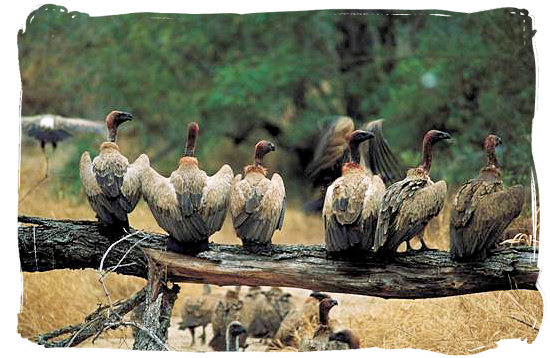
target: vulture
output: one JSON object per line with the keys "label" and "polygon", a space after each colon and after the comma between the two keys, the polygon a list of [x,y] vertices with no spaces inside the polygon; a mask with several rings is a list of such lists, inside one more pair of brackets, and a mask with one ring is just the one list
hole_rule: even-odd
{"label": "vulture", "polygon": [[[320,196],[306,203],[303,208],[306,212],[318,212],[322,211],[326,190],[332,182],[342,175],[342,167],[350,155],[347,138],[356,129],[352,118],[343,116],[335,119],[330,126],[321,135],[314,152],[313,158],[305,170],[305,174],[314,187],[320,188]],[[387,186],[403,178],[404,174],[402,167],[398,159],[391,151],[382,133],[382,125],[383,119],[367,122],[361,129],[374,133],[374,138],[360,146],[362,156],[361,165],[367,168],[374,174],[379,175]]]}
{"label": "vulture", "polygon": [[358,337],[351,331],[347,329],[332,333],[329,338],[329,350],[346,349],[360,349],[360,341]]}
{"label": "vulture", "polygon": [[437,142],[451,138],[449,133],[430,129],[423,138],[422,161],[419,166],[408,170],[406,178],[389,186],[382,199],[379,210],[374,242],[373,251],[382,254],[395,252],[402,242],[407,242],[407,250],[411,249],[409,242],[414,236],[418,235],[422,245],[422,250],[427,249],[423,239],[422,232],[429,221],[439,213],[444,204],[448,185],[443,181],[433,182],[429,175],[432,158],[432,147]]}
{"label": "vulture", "polygon": [[524,199],[524,189],[522,185],[516,185],[508,188],[504,186],[498,161],[495,152],[495,148],[502,143],[500,138],[492,134],[486,137],[484,144],[487,160],[487,165],[481,169],[479,175],[475,178],[470,180],[459,189],[454,200],[451,215],[450,233],[451,241],[450,249],[451,257],[457,261],[471,261],[484,260],[490,253],[508,225],[520,214]]}
{"label": "vulture", "polygon": [[280,350],[286,347],[292,347],[297,349],[299,345],[299,340],[306,327],[319,325],[319,303],[324,299],[330,298],[330,296],[321,292],[313,291],[301,307],[297,307],[290,310],[285,316],[278,329],[273,341],[270,345],[270,349],[276,350]]}
{"label": "vulture", "polygon": [[193,253],[208,250],[208,238],[213,234],[221,229],[229,206],[229,195],[232,181],[234,176],[231,167],[227,164],[222,166],[216,174],[209,176],[199,168],[199,164],[194,152],[199,130],[198,123],[193,122],[188,125],[188,134],[186,148],[184,155],[179,162],[179,167],[167,178],[161,175],[150,167],[144,172],[142,178],[143,196],[159,226],[170,234],[167,244],[168,249],[176,252]]}
{"label": "vulture", "polygon": [[60,116],[49,114],[21,117],[21,127],[24,134],[39,141],[43,152],[47,143],[50,143],[55,151],[57,143],[66,139],[78,133],[89,132],[87,133],[105,134],[105,128],[103,123],[82,119],[65,118]]}
{"label": "vulture", "polygon": [[314,351],[327,350],[327,346],[329,342],[329,337],[333,332],[333,328],[329,316],[330,310],[339,303],[335,299],[329,298],[324,298],[318,303],[319,311],[319,322],[311,338],[302,337],[298,346],[299,351]]}
{"label": "vulture", "polygon": [[203,287],[203,291],[202,296],[195,298],[187,298],[184,302],[182,309],[182,320],[179,325],[179,329],[184,330],[189,329],[192,339],[191,345],[195,345],[195,328],[202,327],[202,331],[201,340],[204,345],[206,341],[205,327],[211,322],[213,312],[218,299],[215,295],[212,294],[210,285],[206,284]]}
{"label": "vulture", "polygon": [[275,144],[262,140],[255,145],[254,164],[246,166],[244,170],[244,179],[240,174],[236,176],[231,188],[230,209],[234,227],[237,235],[241,240],[244,248],[250,252],[258,254],[269,254],[271,250],[271,239],[275,230],[282,228],[286,204],[284,183],[282,177],[278,173],[273,174],[271,180],[266,177],[267,169],[261,165],[265,154],[275,150]]}
{"label": "vulture", "polygon": [[375,136],[371,131],[356,130],[348,134],[347,139],[350,156],[350,161],[343,164],[342,169],[342,176],[336,179],[327,189],[322,213],[325,230],[325,239],[327,252],[332,256],[336,255],[370,251],[373,245],[379,207],[385,192],[385,185],[380,175],[374,175],[369,168],[360,165],[360,153],[359,146],[363,142]]}
{"label": "vulture", "polygon": [[145,154],[140,155],[134,163],[130,164],[127,158],[121,154],[116,141],[117,129],[119,125],[127,121],[132,120],[133,116],[129,113],[117,111],[111,111],[106,118],[106,125],[108,129],[108,141],[102,143],[100,147],[100,154],[91,161],[90,155],[87,151],[82,154],[80,162],[80,176],[83,187],[92,208],[101,224],[108,227],[129,229],[128,215],[136,206],[141,196],[141,177],[143,173],[149,166],[149,160]]}
{"label": "vulture", "polygon": [[[212,316],[212,322],[213,338],[210,340],[209,345],[214,351],[224,351],[226,348],[226,338],[227,328],[232,321],[240,321],[242,315],[243,301],[239,299],[239,293],[235,290],[228,290],[226,293],[225,298],[218,302]],[[239,346],[244,347],[247,336],[244,333],[239,336]]]}
{"label": "vulture", "polygon": [[245,327],[241,323],[237,321],[233,321],[227,326],[226,333],[226,351],[231,351],[236,352],[242,347],[241,342],[241,337],[248,332]]}

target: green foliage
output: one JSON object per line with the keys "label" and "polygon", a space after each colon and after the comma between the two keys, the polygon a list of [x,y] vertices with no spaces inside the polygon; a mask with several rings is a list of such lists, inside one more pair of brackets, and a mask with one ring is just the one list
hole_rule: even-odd
{"label": "green foliage", "polygon": [[167,153],[153,164],[166,173],[171,170],[184,145],[186,124],[193,119],[200,124],[199,159],[210,173],[225,161],[238,168],[250,160],[253,145],[261,138],[273,140],[280,146],[273,168],[286,174],[284,180],[297,182],[296,189],[303,185],[303,161],[297,159],[297,154],[315,143],[314,137],[332,115],[352,115],[358,124],[381,117],[388,118],[383,130],[391,146],[408,167],[418,164],[421,134],[432,128],[450,131],[455,139],[453,145],[441,145],[435,154],[434,175],[455,184],[474,176],[484,161],[481,146],[484,137],[493,131],[504,139],[502,161],[509,181],[527,183],[532,165],[530,136],[535,94],[535,71],[530,18],[516,9],[500,9],[472,14],[446,13],[451,16],[428,16],[424,13],[407,16],[346,16],[327,11],[234,15],[134,14],[100,17],[93,17],[52,5],[45,5],[29,15],[25,31],[18,34],[23,95],[23,114],[49,113],[98,119],[114,108],[131,111],[136,119],[132,124],[140,146],[150,152]]}

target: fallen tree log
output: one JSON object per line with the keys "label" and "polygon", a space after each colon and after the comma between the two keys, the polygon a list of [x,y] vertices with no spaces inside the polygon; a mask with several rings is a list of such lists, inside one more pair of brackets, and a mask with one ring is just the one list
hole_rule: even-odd
{"label": "fallen tree log", "polygon": [[483,263],[454,263],[447,252],[434,250],[399,254],[389,262],[379,261],[367,258],[351,261],[327,259],[324,247],[320,245],[275,245],[272,256],[261,256],[245,253],[240,246],[211,244],[211,249],[194,257],[165,251],[165,236],[135,231],[112,247],[114,240],[105,236],[96,222],[19,217],[19,222],[25,224],[19,226],[19,250],[22,270],[30,272],[58,269],[69,269],[98,268],[105,254],[104,267],[116,267],[116,272],[146,278],[148,258],[165,269],[168,281],[206,283],[221,285],[257,285],[295,287],[324,291],[356,294],[390,298],[432,298],[507,289],[535,289],[538,275],[537,260],[539,254],[530,247],[524,247],[501,249]]}

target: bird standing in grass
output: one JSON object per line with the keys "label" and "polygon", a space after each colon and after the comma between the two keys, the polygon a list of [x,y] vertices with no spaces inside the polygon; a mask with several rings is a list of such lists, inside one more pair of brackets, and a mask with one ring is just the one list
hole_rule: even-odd
{"label": "bird standing in grass", "polygon": [[286,204],[285,189],[282,177],[278,173],[273,174],[271,180],[266,177],[268,171],[262,164],[265,155],[275,150],[275,144],[262,140],[256,144],[255,149],[254,164],[244,167],[244,179],[240,174],[236,176],[231,189],[231,200],[230,209],[234,227],[237,235],[242,241],[244,248],[252,253],[267,254],[271,253],[272,246],[271,241],[274,231],[282,228]]}
{"label": "bird standing in grass", "polygon": [[446,140],[452,138],[448,133],[436,130],[430,130],[424,135],[422,147],[422,161],[419,166],[408,170],[406,178],[391,185],[384,195],[380,206],[373,250],[381,254],[389,254],[394,253],[402,242],[407,242],[407,249],[411,250],[409,241],[418,234],[422,245],[422,249],[427,249],[423,239],[423,231],[428,222],[440,212],[444,204],[447,191],[447,184],[443,181],[433,182],[429,176],[432,159],[432,149],[434,144],[442,140]]}
{"label": "bird standing in grass", "polygon": [[502,142],[500,138],[494,135],[488,135],[483,143],[487,159],[487,165],[481,169],[479,175],[475,178],[470,180],[459,189],[453,202],[450,230],[451,244],[450,252],[453,259],[459,261],[473,261],[482,260],[486,258],[513,219],[520,214],[524,199],[524,190],[522,185],[517,185],[509,188],[505,187],[501,178],[501,172],[495,150]]}
{"label": "bird standing in grass", "polygon": [[132,120],[133,116],[129,113],[117,111],[111,111],[106,118],[106,124],[108,131],[108,140],[100,145],[100,154],[91,161],[90,155],[87,151],[82,154],[80,162],[80,176],[83,187],[90,204],[101,224],[107,227],[117,229],[122,228],[129,229],[128,213],[132,212],[141,197],[141,175],[149,166],[149,160],[145,154],[140,155],[133,164],[129,164],[128,159],[122,155],[116,141],[118,127],[124,122]]}
{"label": "bird standing in grass", "polygon": [[[225,298],[220,300],[217,304],[212,316],[212,322],[213,338],[210,340],[209,345],[214,351],[222,351],[226,349],[227,334],[227,329],[231,322],[236,321],[240,321],[242,316],[243,302],[239,297],[238,291],[234,290],[228,290],[226,293]],[[239,346],[244,348],[246,339],[247,338],[245,333],[239,335]]]}
{"label": "bird standing in grass", "polygon": [[332,333],[329,338],[329,350],[353,349],[360,349],[360,341],[358,337],[354,333],[348,329],[347,329]]}
{"label": "bird standing in grass", "polygon": [[178,168],[172,172],[169,178],[164,177],[151,168],[145,170],[142,177],[143,195],[157,223],[170,234],[167,244],[169,250],[193,254],[208,249],[208,240],[210,236],[221,229],[229,206],[229,194],[233,177],[233,171],[229,165],[223,165],[215,175],[209,176],[199,168],[199,163],[195,155],[195,148],[199,130],[198,123],[193,122],[189,124],[186,148],[184,155],[180,160]]}
{"label": "bird standing in grass", "polygon": [[247,333],[246,329],[241,323],[237,321],[233,321],[227,326],[226,333],[226,351],[239,351],[242,346],[243,349],[246,348],[241,343],[241,337]]}
{"label": "bird standing in grass", "polygon": [[215,306],[219,299],[218,295],[213,295],[211,289],[210,285],[206,284],[203,287],[203,292],[201,296],[196,298],[186,298],[182,308],[182,320],[179,324],[179,329],[184,330],[189,329],[192,338],[191,345],[195,345],[195,328],[202,327],[202,333],[200,337],[203,344],[206,344],[206,334],[205,329],[207,325],[211,323],[212,316]]}

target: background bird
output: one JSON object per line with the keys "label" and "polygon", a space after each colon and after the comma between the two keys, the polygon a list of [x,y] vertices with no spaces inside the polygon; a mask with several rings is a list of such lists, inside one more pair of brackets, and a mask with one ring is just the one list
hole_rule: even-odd
{"label": "background bird", "polygon": [[[329,185],[341,176],[343,164],[349,160],[349,149],[347,141],[347,137],[356,129],[353,121],[350,117],[341,116],[332,121],[329,127],[322,131],[319,137],[312,160],[308,165],[305,172],[306,176],[315,188],[319,188],[318,197],[312,199],[303,205],[303,209],[308,212],[318,212],[322,210],[325,194]],[[382,133],[382,118],[365,124],[360,129],[372,132],[374,137],[359,147],[362,154],[361,165],[369,169],[372,173],[380,176],[386,185],[390,185],[404,177],[404,172],[399,160],[392,152]]]}
{"label": "background bird", "polygon": [[368,167],[360,166],[360,153],[359,146],[364,142],[374,137],[373,132],[356,130],[348,134],[347,140],[350,154],[350,160],[342,165],[342,175],[333,182],[327,189],[323,210],[323,218],[325,230],[325,237],[326,249],[330,255],[353,254],[370,251],[373,245],[379,206],[385,191],[385,186],[380,176],[373,174]]}
{"label": "background bird", "polygon": [[270,179],[266,178],[267,169],[261,165],[265,154],[275,150],[275,144],[262,140],[256,144],[255,149],[254,164],[244,167],[244,179],[240,174],[236,176],[231,189],[231,195],[230,208],[234,227],[237,235],[241,240],[245,249],[254,253],[271,253],[271,239],[275,230],[281,230],[283,222],[286,204],[285,189],[282,177],[275,172]]}
{"label": "background bird", "polygon": [[332,333],[329,338],[329,342],[328,347],[329,350],[352,349],[360,349],[360,340],[350,329],[345,329],[340,331]]}
{"label": "background bird", "polygon": [[484,148],[486,153],[487,165],[481,169],[479,175],[475,178],[470,180],[459,189],[453,202],[450,227],[450,252],[453,259],[458,261],[481,260],[486,258],[513,219],[521,213],[524,199],[524,189],[522,185],[517,185],[509,188],[505,187],[501,178],[501,172],[495,149],[502,143],[501,139],[494,135],[488,135],[484,142]]}
{"label": "background bird", "polygon": [[242,348],[246,348],[241,345],[241,337],[247,333],[246,329],[241,323],[237,321],[233,321],[227,326],[226,333],[226,351],[238,351]]}
{"label": "background bird", "polygon": [[185,155],[180,159],[178,168],[172,172],[169,178],[164,177],[150,167],[142,175],[143,195],[157,223],[170,234],[167,244],[168,249],[178,252],[195,253],[208,249],[208,238],[214,233],[220,230],[223,224],[229,204],[229,195],[234,173],[229,165],[223,165],[216,174],[209,176],[199,168],[199,163],[194,153],[199,130],[198,124],[193,122],[188,125],[188,134]]}
{"label": "background bird", "polygon": [[395,252],[402,242],[407,242],[407,248],[410,249],[409,242],[414,236],[419,235],[423,250],[427,248],[423,240],[422,233],[428,222],[439,213],[444,204],[448,185],[443,181],[433,182],[429,176],[432,158],[432,147],[437,142],[451,138],[448,133],[430,129],[423,138],[422,163],[416,168],[408,169],[406,178],[391,185],[384,195],[380,206],[373,250],[381,254]]}
{"label": "background bird", "polygon": [[[239,293],[235,290],[228,290],[224,298],[218,301],[212,317],[212,324],[213,336],[208,345],[215,351],[222,351],[226,349],[226,334],[228,325],[234,321],[240,321],[242,314],[243,302],[239,297]],[[244,333],[239,336],[239,347],[245,347],[246,336]]]}
{"label": "background bird", "polygon": [[330,318],[330,312],[332,308],[338,305],[337,300],[330,298],[324,298],[318,303],[319,317],[319,322],[314,331],[312,336],[302,333],[298,347],[298,351],[315,351],[326,350],[329,340],[330,335],[333,333],[334,328]]}
{"label": "background bird", "polygon": [[120,149],[116,143],[117,130],[120,124],[132,120],[133,116],[129,113],[117,111],[111,111],[106,118],[106,125],[109,133],[108,141],[101,143],[99,155],[92,160],[88,151],[84,152],[81,157],[80,164],[80,174],[81,182],[90,204],[101,224],[115,229],[120,228],[127,229],[129,225],[128,220],[128,213],[132,212],[141,197],[141,175],[149,166],[148,156],[141,154],[135,162],[130,165],[127,158],[120,153]]}
{"label": "background bird", "polygon": [[206,284],[203,287],[203,291],[200,297],[193,298],[189,297],[185,299],[181,312],[182,312],[181,316],[182,320],[179,324],[179,329],[184,330],[189,329],[192,338],[191,345],[195,345],[195,328],[202,327],[201,341],[204,345],[206,341],[206,334],[205,329],[207,325],[211,323],[213,313],[216,305],[220,297],[212,293],[210,285]]}

